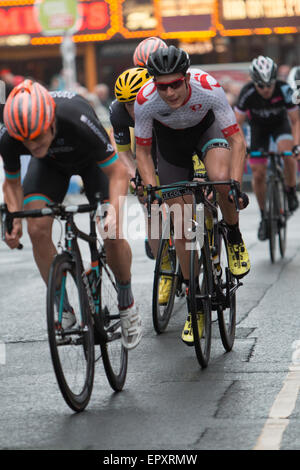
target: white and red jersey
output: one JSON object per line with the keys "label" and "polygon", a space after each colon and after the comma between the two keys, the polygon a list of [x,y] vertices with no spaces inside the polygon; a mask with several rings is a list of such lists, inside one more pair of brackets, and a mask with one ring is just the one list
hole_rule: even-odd
{"label": "white and red jersey", "polygon": [[225,138],[239,131],[239,127],[237,123],[235,115],[228,101],[224,91],[215,78],[200,69],[189,69],[188,71],[191,75],[189,86],[189,93],[187,99],[180,108],[173,110],[160,96],[152,79],[141,88],[136,99],[134,108],[135,116],[135,135],[137,144],[142,145],[151,145],[152,135],[153,120],[156,120],[167,127],[174,129],[184,129],[192,127],[201,122],[209,111],[213,111],[216,120]]}

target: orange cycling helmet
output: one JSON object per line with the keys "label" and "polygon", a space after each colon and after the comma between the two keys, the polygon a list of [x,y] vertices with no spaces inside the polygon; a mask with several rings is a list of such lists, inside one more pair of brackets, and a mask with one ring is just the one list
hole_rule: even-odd
{"label": "orange cycling helmet", "polygon": [[167,44],[162,40],[159,38],[155,37],[151,37],[142,41],[136,48],[133,57],[133,62],[135,66],[137,66],[146,67],[148,59],[150,54],[156,51],[157,49],[162,48],[167,48]]}
{"label": "orange cycling helmet", "polygon": [[4,124],[10,136],[20,141],[29,140],[33,140],[48,129],[54,120],[56,104],[47,89],[37,82],[26,79],[12,90],[7,99],[4,109]]}

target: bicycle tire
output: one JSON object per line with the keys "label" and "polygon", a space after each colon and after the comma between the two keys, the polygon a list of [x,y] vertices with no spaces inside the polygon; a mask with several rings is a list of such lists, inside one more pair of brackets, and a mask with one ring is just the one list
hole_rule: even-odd
{"label": "bicycle tire", "polygon": [[[92,320],[85,289],[82,283],[76,279],[75,264],[70,255],[65,252],[56,256],[51,266],[47,291],[47,319],[48,335],[51,357],[57,381],[61,392],[66,402],[70,408],[77,412],[84,410],[90,399],[93,387],[94,375],[94,338]],[[66,294],[77,320],[77,326],[64,331],[61,327],[61,313],[62,307],[57,305],[55,299],[57,291],[59,291],[60,305],[63,302]]]}
{"label": "bicycle tire", "polygon": [[268,229],[269,247],[269,251],[271,262],[274,263],[276,259],[276,244],[277,224],[276,215],[275,210],[276,212],[275,191],[275,186],[274,182],[270,181],[267,188],[266,206],[267,222]]}
{"label": "bicycle tire", "polygon": [[[190,254],[190,270],[189,299],[191,314],[195,350],[197,359],[202,368],[206,368],[208,364],[210,356],[212,327],[211,311],[212,271],[209,244],[207,234],[205,234],[203,246],[201,248],[198,240],[194,242]],[[204,318],[204,324],[203,333],[200,338],[198,327],[198,310],[199,300],[201,303],[201,307]],[[197,278],[195,275],[197,272]],[[198,290],[200,287],[200,293]]]}
{"label": "bicycle tire", "polygon": [[[157,334],[163,333],[166,329],[170,319],[173,310],[175,297],[177,290],[180,268],[178,259],[176,255],[175,246],[173,236],[173,229],[171,224],[170,231],[170,235],[168,232],[168,224],[165,225],[159,245],[155,266],[153,284],[152,309],[152,319],[154,328]],[[170,274],[171,278],[171,287],[167,304],[159,304],[159,288],[162,277],[162,275]],[[163,255],[168,253],[171,269],[170,271],[166,272],[161,269]]]}
{"label": "bicycle tire", "polygon": [[[128,350],[124,348],[122,342],[121,327],[117,297],[117,290],[114,281],[114,275],[102,257],[99,265],[100,269],[99,286],[100,309],[101,315],[100,329],[103,329],[104,335],[100,335],[100,346],[104,368],[109,383],[113,390],[117,392],[122,390],[126,381],[128,362]],[[110,316],[114,316],[113,320]]]}
{"label": "bicycle tire", "polygon": [[236,324],[236,293],[234,289],[237,282],[236,278],[230,273],[229,265],[226,234],[223,228],[219,225],[219,247],[220,273],[218,277],[218,289],[221,290],[215,294],[221,296],[221,300],[217,308],[218,322],[221,340],[224,348],[227,352],[232,350],[235,338]]}
{"label": "bicycle tire", "polygon": [[281,178],[278,183],[277,203],[278,211],[278,227],[279,249],[281,258],[284,258],[286,249],[287,227],[288,202],[284,183]]}

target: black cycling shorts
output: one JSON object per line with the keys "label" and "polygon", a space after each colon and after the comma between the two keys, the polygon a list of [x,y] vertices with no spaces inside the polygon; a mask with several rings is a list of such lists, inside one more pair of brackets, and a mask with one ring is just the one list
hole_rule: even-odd
{"label": "black cycling shorts", "polygon": [[[291,127],[288,120],[284,120],[279,124],[271,128],[266,128],[265,126],[251,125],[250,129],[251,133],[250,150],[253,151],[268,151],[270,146],[270,138],[272,137],[276,145],[280,140],[293,140],[292,132]],[[266,160],[261,156],[255,157],[251,156],[251,161],[254,163],[259,160],[264,161]]]}
{"label": "black cycling shorts", "polygon": [[88,165],[80,168],[70,167],[64,168],[46,159],[31,158],[26,175],[23,182],[24,200],[24,205],[34,200],[41,200],[47,202],[54,202],[61,203],[66,195],[69,185],[70,179],[72,175],[79,175],[82,179],[86,196],[90,203],[94,202],[94,197],[95,193],[100,192],[104,200],[108,200],[109,190],[108,178],[100,169],[95,161],[89,160]]}
{"label": "black cycling shorts", "polygon": [[[189,148],[189,152],[182,152],[180,162],[176,161],[172,162],[172,156],[166,145],[167,153],[163,153],[159,142],[157,148],[158,174],[159,180],[161,185],[168,185],[175,182],[179,182],[192,181],[194,173],[193,166],[193,155],[196,153],[205,164],[205,156],[210,149],[216,147],[229,149],[229,146],[220,129],[216,121],[201,135],[197,134],[197,141],[192,148]],[[171,190],[163,191],[164,200],[176,197],[176,191]],[[171,138],[168,134],[168,128],[165,129],[164,136],[167,142]],[[190,193],[188,190],[187,194]]]}

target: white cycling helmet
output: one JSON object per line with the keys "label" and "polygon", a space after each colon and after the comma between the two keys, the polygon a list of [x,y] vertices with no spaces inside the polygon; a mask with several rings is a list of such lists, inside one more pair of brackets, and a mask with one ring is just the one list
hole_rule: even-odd
{"label": "white cycling helmet", "polygon": [[299,89],[300,87],[300,66],[296,66],[291,69],[287,78],[287,82],[293,90]]}
{"label": "white cycling helmet", "polygon": [[269,57],[260,56],[257,58],[253,59],[250,68],[250,75],[253,81],[256,83],[270,84],[271,82],[276,80],[277,74],[277,66],[273,60]]}

